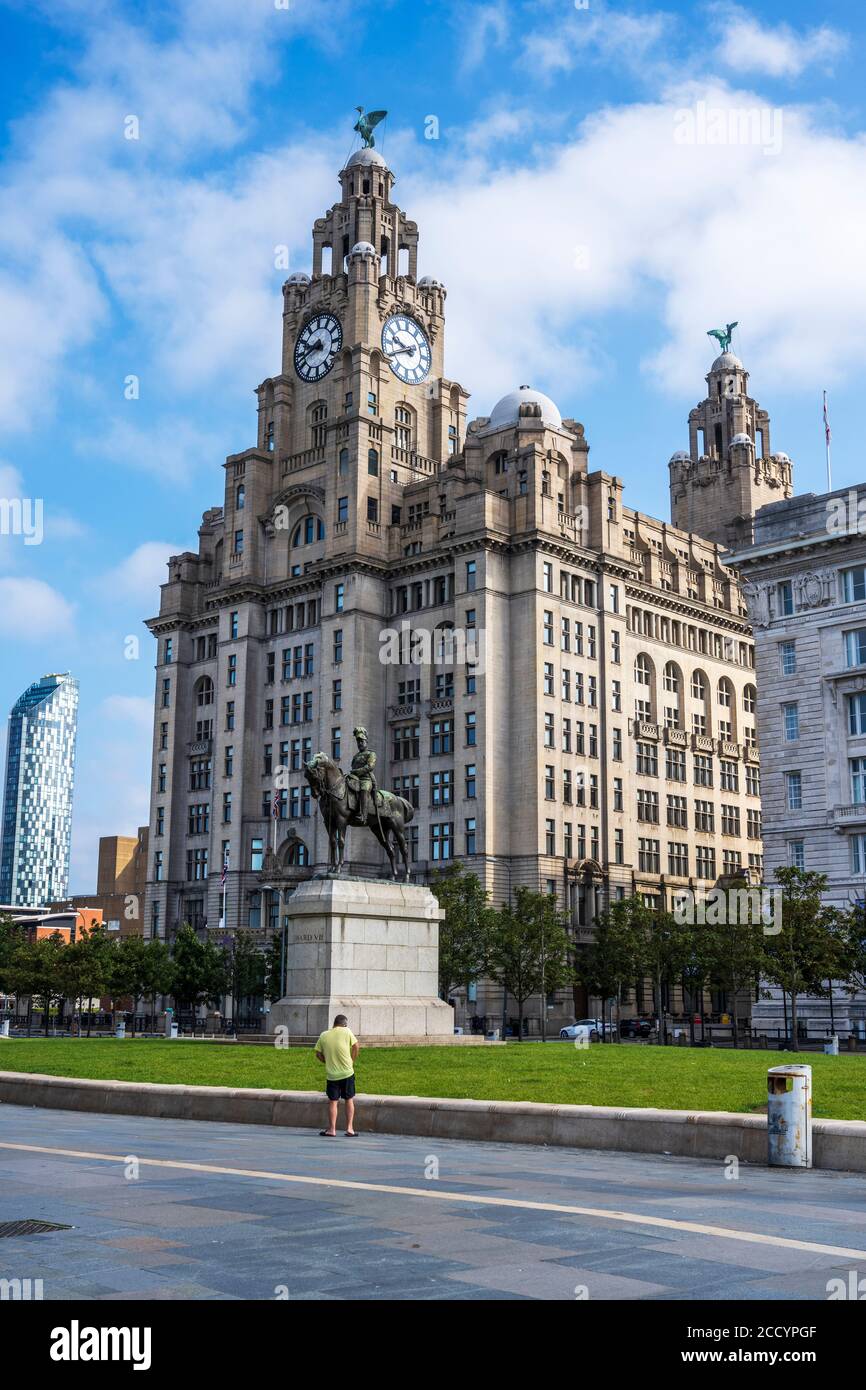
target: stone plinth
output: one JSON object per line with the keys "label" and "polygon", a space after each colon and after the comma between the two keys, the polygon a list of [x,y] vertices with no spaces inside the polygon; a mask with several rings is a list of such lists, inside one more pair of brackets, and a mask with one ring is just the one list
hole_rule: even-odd
{"label": "stone plinth", "polygon": [[288,900],[286,995],[271,1007],[270,1028],[287,1027],[290,1037],[314,1038],[332,1024],[335,1014],[345,1013],[352,1031],[365,1040],[403,1038],[419,1041],[453,1038],[453,1008],[438,997],[438,934],[441,911],[432,892],[423,886],[375,880],[327,878],[302,882]]}

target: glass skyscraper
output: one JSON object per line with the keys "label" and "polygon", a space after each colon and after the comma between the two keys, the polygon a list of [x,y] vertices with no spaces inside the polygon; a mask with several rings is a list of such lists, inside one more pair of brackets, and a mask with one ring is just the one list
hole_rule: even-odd
{"label": "glass skyscraper", "polygon": [[79,682],[66,674],[49,674],[31,685],[16,702],[9,716],[0,870],[0,903],[17,906],[37,906],[66,897],[68,890],[75,750],[79,696]]}

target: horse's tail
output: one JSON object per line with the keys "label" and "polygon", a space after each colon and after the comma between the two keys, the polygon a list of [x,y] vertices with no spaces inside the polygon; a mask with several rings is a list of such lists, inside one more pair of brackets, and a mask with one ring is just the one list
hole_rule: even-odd
{"label": "horse's tail", "polygon": [[401,796],[396,797],[401,803],[404,809],[404,820],[407,824],[414,819],[414,808],[410,802]]}

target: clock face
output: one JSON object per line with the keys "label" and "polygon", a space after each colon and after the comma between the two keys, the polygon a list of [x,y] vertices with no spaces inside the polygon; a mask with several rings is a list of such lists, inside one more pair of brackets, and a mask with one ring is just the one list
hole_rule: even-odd
{"label": "clock face", "polygon": [[397,314],[387,319],[382,330],[382,348],[395,375],[406,384],[417,384],[424,380],[429,373],[431,365],[431,349],[426,334],[417,321],[407,315]]}
{"label": "clock face", "polygon": [[330,371],[342,346],[342,330],[338,319],[332,315],[323,313],[315,316],[305,324],[296,341],[294,352],[295,370],[301,379],[308,382],[320,381]]}

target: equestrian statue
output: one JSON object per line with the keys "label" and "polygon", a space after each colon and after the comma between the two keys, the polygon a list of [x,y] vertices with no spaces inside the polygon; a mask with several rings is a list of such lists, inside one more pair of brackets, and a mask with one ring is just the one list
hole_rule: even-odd
{"label": "equestrian statue", "polygon": [[414,808],[405,798],[377,787],[375,775],[376,755],[368,746],[368,733],[362,725],[352,731],[358,746],[349,773],[344,775],[337,763],[320,750],[304,767],[306,777],[319,806],[329,836],[329,872],[336,874],[342,873],[345,851],[345,832],[347,826],[367,827],[372,832],[388,856],[392,878],[399,878],[395,844],[402,860],[403,879],[409,879],[409,860],[405,829],[414,817]]}

